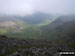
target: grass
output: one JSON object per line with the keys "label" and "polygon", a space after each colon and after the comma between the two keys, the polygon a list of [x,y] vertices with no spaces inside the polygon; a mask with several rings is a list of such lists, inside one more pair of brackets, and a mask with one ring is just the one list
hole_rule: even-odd
{"label": "grass", "polygon": [[71,48],[75,50],[75,42],[71,42],[73,43],[68,43],[68,46]]}
{"label": "grass", "polygon": [[50,19],[45,21],[39,24],[36,24],[37,27],[41,27],[42,26],[47,25],[54,21],[56,18],[52,19],[53,20]]}

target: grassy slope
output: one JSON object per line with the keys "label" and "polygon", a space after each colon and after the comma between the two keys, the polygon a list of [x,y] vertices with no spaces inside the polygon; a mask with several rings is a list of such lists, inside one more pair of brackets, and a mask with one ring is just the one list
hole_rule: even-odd
{"label": "grassy slope", "polygon": [[66,22],[54,28],[50,29],[50,26],[46,27],[48,28],[43,29],[42,36],[43,38],[52,40],[56,40],[60,42],[63,42],[74,49],[75,49],[75,29],[74,31],[75,28],[74,23],[75,25],[75,20],[71,20],[73,21]]}
{"label": "grassy slope", "polygon": [[[47,20],[43,22],[42,22],[39,24],[29,24],[25,22],[22,21],[14,22],[16,24],[15,28],[4,27],[1,29],[0,30],[1,30],[0,33],[1,34],[5,34],[9,37],[13,38],[17,37],[16,38],[18,37],[23,38],[39,38],[40,36],[40,28],[38,27],[41,27],[45,25],[47,25],[56,19],[51,19],[53,20]],[[4,30],[4,28],[5,28],[5,29]],[[8,30],[8,31],[7,32],[7,30]]]}

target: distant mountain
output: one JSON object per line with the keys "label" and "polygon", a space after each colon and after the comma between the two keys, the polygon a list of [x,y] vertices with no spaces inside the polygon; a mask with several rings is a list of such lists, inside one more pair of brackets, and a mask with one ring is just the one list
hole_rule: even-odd
{"label": "distant mountain", "polygon": [[60,25],[65,23],[66,22],[73,20],[75,20],[75,16],[70,16],[72,15],[68,16],[61,16],[59,17],[51,23],[46,26],[49,28],[53,28],[51,29],[55,28]]}
{"label": "distant mountain", "polygon": [[66,43],[70,46],[75,49],[75,16],[62,16],[60,17],[54,21],[50,24],[46,25],[48,26],[44,26],[40,29],[42,29],[41,33],[41,37],[46,38],[44,39],[56,40],[61,41]]}
{"label": "distant mountain", "polygon": [[[0,15],[0,34],[2,34],[6,33],[7,35],[11,34],[9,35],[13,34],[11,35],[15,36],[13,35],[22,36],[31,37],[31,35],[35,36],[36,34],[38,30],[37,28],[40,26],[41,27],[43,25],[47,25],[48,24],[55,19],[53,15],[48,14],[40,12],[35,12],[35,13],[31,15],[21,16],[5,15]],[[35,32],[36,32],[36,33],[35,34]],[[14,34],[14,33],[15,33],[16,34]],[[34,37],[35,38],[37,37]],[[32,38],[33,38],[33,37],[32,37]]]}
{"label": "distant mountain", "polygon": [[22,21],[26,22],[30,24],[39,24],[45,21],[50,19],[51,20],[52,20],[54,16],[52,15],[41,12],[35,12],[34,14],[23,16],[18,16],[6,15],[0,15],[0,22],[7,21]]}
{"label": "distant mountain", "polygon": [[23,20],[31,24],[38,24],[46,20],[51,19],[52,21],[53,15],[48,14],[41,12],[37,12],[31,15],[28,15],[23,17],[19,17],[22,19],[20,20]]}
{"label": "distant mountain", "polygon": [[[43,31],[44,34],[42,34],[47,36],[44,37],[49,36],[51,36],[52,33],[54,36],[54,32],[55,34],[59,33],[60,36],[60,32],[65,31],[65,32],[70,30],[70,29],[74,30],[73,31],[75,30],[71,28],[75,28],[74,27],[75,25],[74,26],[75,22],[75,16],[62,16],[56,19],[56,20],[51,23],[47,25],[42,27]],[[49,35],[46,34],[48,33]],[[51,33],[51,34],[50,35],[50,33]],[[56,36],[55,35],[55,37],[56,37]],[[53,38],[53,37],[52,36],[52,38]]]}

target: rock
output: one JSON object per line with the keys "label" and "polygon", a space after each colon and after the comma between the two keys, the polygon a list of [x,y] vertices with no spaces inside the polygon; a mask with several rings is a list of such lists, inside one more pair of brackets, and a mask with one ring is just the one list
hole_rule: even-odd
{"label": "rock", "polygon": [[[61,45],[58,43],[52,41],[52,42],[48,40],[49,41],[42,40],[38,40],[28,39],[30,40],[27,39],[23,40],[25,39],[20,39],[12,38],[14,39],[10,38],[5,39],[1,38],[0,41],[0,49],[3,51],[0,51],[0,56],[5,55],[3,56],[7,56],[7,53],[8,55],[9,56],[59,56],[57,55],[58,53],[58,52],[63,51],[67,50],[65,51],[69,51],[72,49],[70,49],[64,45],[62,43]],[[5,36],[2,37],[7,38]],[[10,52],[9,51],[12,51],[12,53]],[[8,53],[9,52],[9,55]]]}
{"label": "rock", "polygon": [[19,56],[21,55],[17,52],[16,52],[11,55],[13,56]]}

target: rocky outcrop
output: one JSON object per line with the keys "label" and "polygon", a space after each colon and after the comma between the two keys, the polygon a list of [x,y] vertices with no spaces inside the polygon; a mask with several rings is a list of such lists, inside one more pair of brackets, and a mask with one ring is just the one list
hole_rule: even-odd
{"label": "rocky outcrop", "polygon": [[59,52],[64,51],[73,51],[66,46],[67,45],[57,43],[53,41],[45,40],[29,39],[25,39],[21,38],[23,39],[19,38],[18,39],[16,38],[8,38],[5,36],[0,36],[0,56],[56,56],[58,52],[59,55]]}

